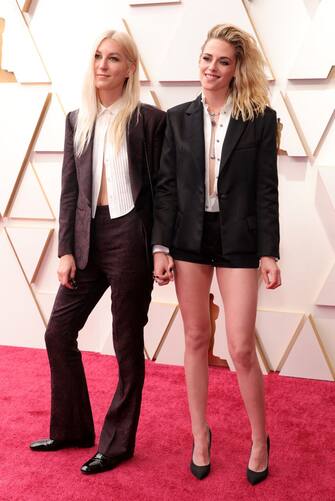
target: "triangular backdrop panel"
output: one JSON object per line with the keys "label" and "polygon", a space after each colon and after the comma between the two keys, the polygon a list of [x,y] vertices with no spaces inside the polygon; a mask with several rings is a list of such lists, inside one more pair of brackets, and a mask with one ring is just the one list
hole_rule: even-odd
{"label": "triangular backdrop panel", "polygon": [[29,30],[18,5],[14,0],[7,0],[0,2],[0,17],[5,18],[5,28],[3,34],[2,67],[9,71],[14,72],[16,80],[21,83],[49,83],[50,81],[37,50]]}
{"label": "triangular backdrop panel", "polygon": [[141,102],[149,104],[153,106],[155,106],[161,109],[161,106],[158,97],[155,92],[152,91],[147,88],[142,86],[141,89],[140,94],[140,98]]}
{"label": "triangular backdrop panel", "polygon": [[258,310],[257,314],[256,325],[257,334],[265,354],[269,363],[269,368],[274,371],[279,369],[278,368],[279,363],[303,316],[303,313],[295,312],[285,312]]}
{"label": "triangular backdrop panel", "polygon": [[8,227],[7,232],[17,255],[28,281],[31,282],[36,271],[45,248],[53,230],[49,228],[40,228],[36,227],[32,228],[26,227]]}
{"label": "triangular backdrop panel", "polygon": [[320,344],[320,340],[314,331],[313,327],[309,319],[307,319],[294,344],[280,372],[280,376],[285,376],[305,378],[321,380],[333,380],[333,376]]}
{"label": "triangular backdrop panel", "polygon": [[307,153],[297,131],[293,121],[286,104],[281,93],[278,94],[273,101],[272,106],[277,111],[277,116],[280,120],[283,125],[283,128],[281,134],[280,149],[286,152],[290,156],[306,156]]}
{"label": "triangular backdrop panel", "polygon": [[323,79],[327,78],[332,68],[335,64],[335,46],[334,27],[335,5],[333,0],[322,0],[319,4],[319,6],[311,21],[310,27],[306,34],[304,41],[290,72],[288,78],[293,79]]}
{"label": "triangular backdrop panel", "polygon": [[323,166],[318,168],[318,173],[328,194],[333,207],[335,210],[335,167],[333,166]]}
{"label": "triangular backdrop panel", "polygon": [[45,194],[49,204],[55,217],[58,217],[59,212],[59,208],[61,188],[61,176],[63,155],[59,154],[34,154],[32,160],[32,166]]}
{"label": "triangular backdrop panel", "polygon": [[174,313],[176,308],[176,304],[166,303],[159,303],[152,301],[149,308],[148,317],[148,322],[144,329],[144,341],[147,353],[150,359],[152,359],[159,345],[172,317]]}
{"label": "triangular backdrop panel", "polygon": [[48,109],[33,151],[48,152],[63,152],[64,145],[65,125],[65,114],[57,97],[57,96],[53,93],[50,105]]}
{"label": "triangular backdrop panel", "polygon": [[314,155],[316,150],[333,113],[335,106],[335,90],[309,90],[287,91],[287,96],[289,100],[303,132],[306,143],[311,154]]}
{"label": "triangular backdrop panel", "polygon": [[[159,81],[199,81],[198,63],[201,46],[206,38],[208,29],[220,22],[220,13],[224,13],[224,22],[234,24],[238,26],[252,34],[257,38],[242,1],[240,0],[212,0],[205,4],[202,2],[195,2],[189,1],[182,5],[183,13],[174,33],[166,55],[162,59],[162,64],[158,76]],[[185,26],[190,25],[190,19],[192,23],[192,29],[185,30]]]}
{"label": "triangular backdrop panel", "polygon": [[[47,97],[47,90],[38,86],[22,86],[18,84],[1,84],[0,103],[0,130],[7,132],[0,135],[0,212],[3,214],[7,206],[25,159],[28,150],[33,137]],[[20,126],[18,127],[18,117],[20,117]],[[7,139],[12,137],[12,141]]]}
{"label": "triangular backdrop panel", "polygon": [[59,263],[58,254],[58,231],[55,229],[51,236],[50,240],[46,249],[43,255],[43,258],[40,264],[37,275],[34,278],[34,287],[37,293],[42,293],[54,294],[58,291],[59,283],[57,275],[57,271]]}
{"label": "triangular backdrop panel", "polygon": [[35,289],[34,284],[32,284],[32,288],[34,292],[34,295],[37,301],[44,319],[45,323],[47,324],[51,313],[56,295],[56,293],[48,293],[38,292],[36,288]]}
{"label": "triangular backdrop panel", "polygon": [[23,12],[28,12],[30,8],[31,4],[33,0],[17,0],[17,2],[20,8]]}
{"label": "triangular backdrop panel", "polygon": [[318,295],[315,303],[319,306],[335,306],[335,265],[333,265]]}
{"label": "triangular backdrop panel", "polygon": [[184,340],[184,335],[183,324],[181,316],[180,310],[179,310],[172,324],[161,348],[157,356],[156,361],[159,363],[174,365],[180,365],[180,366],[184,364],[184,349],[185,345]]}
{"label": "triangular backdrop panel", "polygon": [[31,291],[14,253],[9,240],[4,230],[0,230],[0,274],[1,278],[0,283],[0,304],[7,307],[0,307],[0,344],[7,344],[10,339],[10,345],[25,347],[34,347],[38,348],[44,346],[44,336],[45,326]]}
{"label": "triangular backdrop panel", "polygon": [[335,140],[335,120],[333,120],[330,125],[326,134],[321,144],[317,155],[317,159],[318,165],[334,167],[334,153],[333,155]]}
{"label": "triangular backdrop panel", "polygon": [[[147,71],[143,63],[142,58],[140,53],[139,58],[139,78],[141,82],[148,82],[150,79],[147,73]],[[122,19],[123,26],[123,30],[126,30],[128,34],[132,37],[136,44],[136,41],[133,36],[131,31],[129,25],[125,19]]]}
{"label": "triangular backdrop panel", "polygon": [[[263,375],[267,375],[269,372],[269,364],[268,360],[266,356],[261,349],[260,345],[257,342],[256,347],[256,352],[260,367],[261,370]],[[234,367],[233,365],[233,370],[235,370]]]}
{"label": "triangular backdrop panel", "polygon": [[23,176],[13,204],[10,213],[10,218],[39,219],[47,219],[54,220],[54,216],[49,206],[46,198],[39,183],[33,168],[29,163],[23,175]]}
{"label": "triangular backdrop panel", "polygon": [[315,317],[314,315],[313,319],[317,326],[318,332],[322,340],[322,343],[329,359],[329,361],[333,369],[334,377],[335,375],[335,347],[334,324],[334,320],[330,315],[328,319],[324,316],[322,308],[320,311],[320,317]]}

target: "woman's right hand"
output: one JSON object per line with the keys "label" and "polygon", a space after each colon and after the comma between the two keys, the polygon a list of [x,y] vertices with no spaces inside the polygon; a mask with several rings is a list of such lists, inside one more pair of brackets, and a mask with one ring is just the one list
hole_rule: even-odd
{"label": "woman's right hand", "polygon": [[154,276],[155,282],[159,285],[165,285],[174,280],[174,276],[173,271],[174,263],[173,259],[170,255],[163,252],[155,252],[153,256],[154,260]]}
{"label": "woman's right hand", "polygon": [[71,253],[66,255],[63,255],[60,259],[57,273],[59,282],[64,286],[70,289],[74,289],[75,288],[71,281],[75,279],[76,270],[76,266],[74,257]]}

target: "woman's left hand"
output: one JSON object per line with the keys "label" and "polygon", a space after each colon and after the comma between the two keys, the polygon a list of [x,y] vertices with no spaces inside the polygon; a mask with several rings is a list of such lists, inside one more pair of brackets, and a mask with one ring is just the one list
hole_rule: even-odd
{"label": "woman's left hand", "polygon": [[280,270],[276,262],[275,258],[266,256],[262,256],[260,260],[260,266],[263,280],[267,289],[275,289],[281,285],[281,275]]}
{"label": "woman's left hand", "polygon": [[155,252],[154,255],[154,270],[153,274],[155,282],[159,285],[165,285],[174,280],[173,268],[174,264],[173,258],[169,255],[163,252]]}

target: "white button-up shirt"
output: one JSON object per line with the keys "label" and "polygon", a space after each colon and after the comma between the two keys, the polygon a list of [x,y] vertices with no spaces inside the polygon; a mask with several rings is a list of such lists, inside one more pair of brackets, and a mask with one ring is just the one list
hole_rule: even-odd
{"label": "white button-up shirt", "polygon": [[107,108],[100,106],[95,125],[93,152],[92,177],[92,217],[95,217],[98,198],[100,190],[103,164],[105,165],[107,190],[110,218],[116,218],[122,216],[130,212],[134,207],[134,203],[131,189],[126,139],[124,139],[118,152],[116,152],[113,143],[108,139],[107,134],[110,125],[123,104],[121,99],[120,99]]}
{"label": "white button-up shirt", "polygon": [[215,178],[214,191],[212,195],[209,194],[209,173],[210,141],[212,125],[204,95],[202,95],[204,122],[205,157],[205,183],[206,191],[205,210],[209,212],[219,212],[219,204],[217,190],[217,183],[219,174],[222,148],[231,116],[233,105],[231,96],[229,96],[224,107],[221,110],[217,123],[215,131]]}

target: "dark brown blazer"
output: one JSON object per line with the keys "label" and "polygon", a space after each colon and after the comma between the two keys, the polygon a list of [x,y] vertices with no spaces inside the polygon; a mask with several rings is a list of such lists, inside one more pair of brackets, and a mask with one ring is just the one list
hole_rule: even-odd
{"label": "dark brown blazer", "polygon": [[[259,116],[252,121],[231,118],[222,149],[218,182],[221,240],[223,256],[247,255],[279,257],[278,181],[277,176],[276,132],[276,112],[267,107],[263,116]],[[203,114],[203,107],[200,95],[196,100],[177,106],[167,111],[167,123],[155,199],[155,221],[153,232],[152,243],[200,253],[205,209],[205,154]]]}
{"label": "dark brown blazer", "polygon": [[[90,238],[92,194],[92,174],[93,134],[88,146],[80,157],[75,157],[73,140],[77,115],[78,111],[68,113],[66,120],[64,155],[62,173],[62,183],[59,222],[59,238],[58,255],[73,254],[78,268],[83,269],[87,265],[90,243]],[[165,112],[147,104],[140,104],[139,113],[135,111],[130,121],[126,136],[129,166],[131,186],[135,207],[143,223],[143,234],[147,241],[148,258],[151,256],[150,242],[152,225],[152,187],[155,183],[157,171],[158,171],[165,126]]]}

